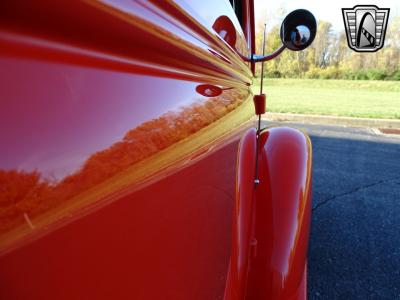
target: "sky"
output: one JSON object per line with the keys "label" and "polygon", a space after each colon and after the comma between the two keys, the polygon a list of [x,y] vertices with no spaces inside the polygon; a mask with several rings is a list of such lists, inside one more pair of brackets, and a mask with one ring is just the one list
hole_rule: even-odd
{"label": "sky", "polygon": [[367,5],[372,4],[382,8],[390,8],[389,22],[391,17],[395,15],[400,15],[400,0],[374,0],[376,1],[362,0],[294,0],[290,1],[278,0],[271,1],[265,0],[255,0],[256,23],[257,25],[257,21],[261,21],[267,17],[267,27],[271,27],[281,22],[281,18],[276,17],[276,13],[281,7],[285,7],[287,13],[298,8],[303,8],[307,9],[313,13],[317,20],[329,21],[333,26],[333,31],[337,32],[344,29],[344,25],[342,15],[341,8],[352,8],[353,6],[362,4]]}

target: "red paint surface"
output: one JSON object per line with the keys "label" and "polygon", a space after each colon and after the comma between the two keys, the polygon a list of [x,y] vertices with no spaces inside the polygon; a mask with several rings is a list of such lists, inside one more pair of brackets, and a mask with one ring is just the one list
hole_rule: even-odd
{"label": "red paint surface", "polygon": [[254,130],[248,131],[243,137],[239,146],[236,202],[233,215],[232,248],[230,266],[224,300],[251,299],[306,299],[306,265],[310,222],[311,204],[311,143],[307,136],[294,129],[284,127],[282,128],[271,128],[262,132],[259,138],[259,185],[254,185],[254,176],[255,134]]}
{"label": "red paint surface", "polygon": [[[250,96],[251,72],[239,55],[248,55],[247,42],[228,2],[206,3],[153,1],[59,2],[43,0],[30,2],[18,1],[0,2],[0,72],[1,108],[0,113],[0,183],[0,299],[106,299],[115,298],[156,299],[214,299],[223,296],[230,250],[231,212],[233,201],[238,132],[228,134],[241,124],[236,121],[225,124],[219,120],[241,108]],[[232,48],[211,28],[220,15],[231,19],[235,30],[236,42]],[[221,90],[220,95],[205,96],[195,90],[200,85],[218,86]],[[212,13],[201,9],[212,3]],[[251,116],[247,113],[239,117],[243,120]]]}
{"label": "red paint surface", "polygon": [[[1,91],[0,138],[4,142],[0,150],[0,179],[6,191],[0,195],[0,235],[76,198],[128,169],[134,165],[193,135],[238,108],[250,95],[251,72],[235,51],[242,51],[247,55],[246,42],[240,28],[236,27],[236,49],[232,49],[211,27],[221,14],[233,18],[231,25],[239,25],[229,4],[218,4],[212,15],[185,1],[175,4],[162,2],[116,1],[108,3],[78,1],[61,5],[52,1],[43,0],[34,2],[16,1],[0,3],[0,87]],[[216,95],[205,95],[197,91],[199,86],[215,86],[222,90]],[[213,140],[205,137],[190,151],[195,152]],[[149,175],[166,167],[160,164],[149,170]],[[238,125],[232,124],[218,134],[222,135]],[[197,22],[190,16],[195,14],[202,23]],[[127,187],[138,183],[127,181]],[[210,50],[218,54],[223,60],[212,54]],[[0,242],[0,251],[5,248]],[[119,187],[110,192],[118,192]]]}
{"label": "red paint surface", "polygon": [[257,257],[251,263],[249,281],[247,289],[250,299],[303,299],[301,295],[303,275],[306,264],[310,223],[311,205],[311,166],[312,162],[311,145],[309,138],[297,130],[283,127],[284,128],[272,128],[262,133],[260,137],[260,153],[259,157],[260,169],[260,185],[257,186],[255,194],[256,201],[255,218],[255,237],[258,241],[257,248]]}
{"label": "red paint surface", "polygon": [[[255,143],[254,130],[246,133],[237,157],[237,143],[247,125],[239,127],[252,114],[245,110],[246,100],[251,101],[250,85],[252,80],[251,65],[243,61],[254,48],[254,16],[252,0],[244,1],[243,30],[227,1],[80,1],[60,3],[48,0],[0,2],[0,89],[1,93],[0,128],[0,184],[0,299],[218,299],[227,297],[230,285],[234,290],[233,295],[244,295],[244,289],[261,284],[264,292],[280,299],[305,291],[304,269],[307,240],[308,203],[298,189],[304,187],[302,168],[310,169],[305,163],[307,139],[295,131],[273,129],[263,135],[260,160],[262,184],[252,200]],[[216,94],[210,95],[199,92],[199,86],[218,87]],[[257,238],[257,247],[248,247],[253,235]],[[288,161],[298,172],[288,173]],[[225,41],[223,31],[235,37]],[[235,217],[232,226],[232,211],[236,204]],[[231,22],[216,22],[228,18]],[[276,228],[284,230],[280,236]]]}
{"label": "red paint surface", "polygon": [[255,129],[249,129],[243,136],[240,141],[237,161],[236,180],[235,205],[233,212],[232,237],[232,243],[231,256],[225,292],[224,299],[244,299],[246,292],[246,288],[251,247],[250,246],[253,235],[253,223],[252,223],[254,211],[254,183],[256,152],[256,133]]}
{"label": "red paint surface", "polygon": [[[122,299],[128,298],[141,299],[215,299],[223,295],[230,250],[231,211],[233,206],[235,166],[237,143],[233,142],[219,150],[213,151],[198,162],[177,173],[102,208],[74,221],[30,244],[1,257],[0,264],[0,293],[4,299]],[[209,166],[219,166],[210,172]]]}

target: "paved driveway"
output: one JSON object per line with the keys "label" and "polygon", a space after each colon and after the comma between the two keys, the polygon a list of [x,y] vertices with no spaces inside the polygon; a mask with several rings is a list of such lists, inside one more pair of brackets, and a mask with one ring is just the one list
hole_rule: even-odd
{"label": "paved driveway", "polygon": [[400,137],[391,137],[375,134],[371,129],[297,124],[290,124],[291,126],[303,129],[310,134],[313,144],[313,208],[311,238],[309,253],[309,299],[400,299]]}

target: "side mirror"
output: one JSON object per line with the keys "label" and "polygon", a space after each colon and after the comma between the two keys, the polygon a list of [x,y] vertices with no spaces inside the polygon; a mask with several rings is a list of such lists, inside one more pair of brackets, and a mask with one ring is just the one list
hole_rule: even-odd
{"label": "side mirror", "polygon": [[[317,27],[317,23],[315,18],[312,13],[304,9],[300,9],[293,11],[287,15],[281,25],[280,34],[282,45],[272,53],[265,55],[260,55],[252,54],[250,58],[246,60],[255,63],[268,61],[275,58],[283,52],[286,48],[294,51],[298,51],[303,50],[309,46],[313,41],[316,35]],[[265,37],[265,31],[264,33],[264,39]]]}
{"label": "side mirror", "polygon": [[280,31],[280,35],[283,45],[287,48],[294,51],[299,51],[304,49],[308,47],[313,41],[315,37],[317,29],[317,23],[315,18],[312,13],[304,9],[299,9],[294,11],[293,11],[287,15],[282,23]]}

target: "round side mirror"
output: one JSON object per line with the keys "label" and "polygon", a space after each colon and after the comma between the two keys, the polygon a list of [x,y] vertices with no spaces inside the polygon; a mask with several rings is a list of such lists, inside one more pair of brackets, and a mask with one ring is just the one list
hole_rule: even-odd
{"label": "round side mirror", "polygon": [[317,23],[315,18],[312,13],[304,9],[299,9],[292,12],[287,15],[282,23],[280,31],[280,35],[282,42],[285,46],[287,48],[294,51],[299,51],[304,49],[308,47],[313,41],[315,37],[317,29]]}

